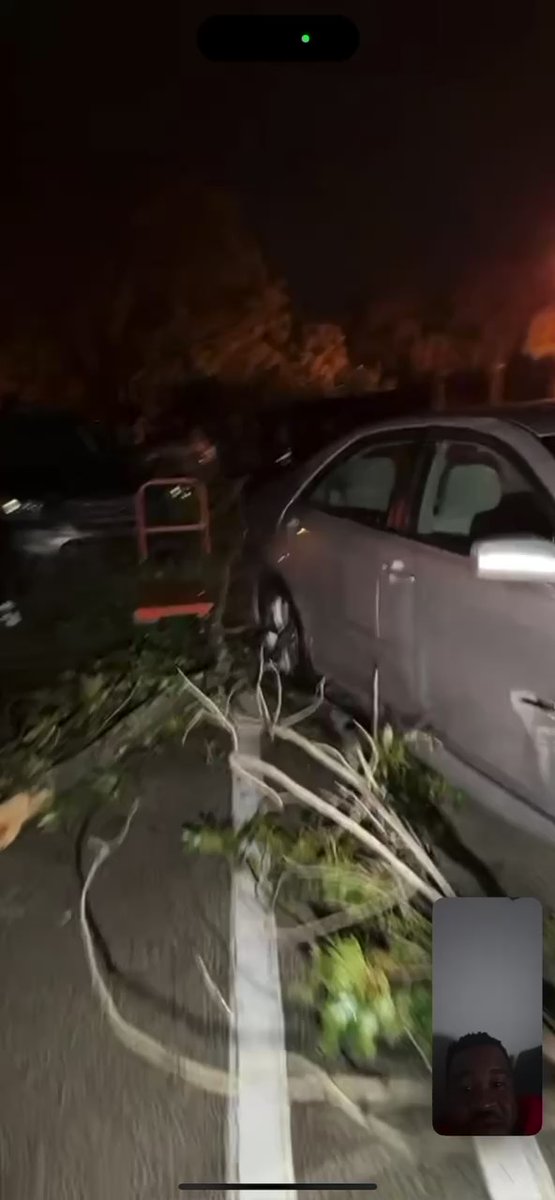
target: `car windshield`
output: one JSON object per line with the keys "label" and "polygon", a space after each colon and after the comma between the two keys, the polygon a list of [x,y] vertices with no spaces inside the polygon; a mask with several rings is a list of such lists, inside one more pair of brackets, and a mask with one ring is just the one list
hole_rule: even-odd
{"label": "car windshield", "polygon": [[550,435],[541,437],[542,443],[549,451],[555,457],[555,434]]}

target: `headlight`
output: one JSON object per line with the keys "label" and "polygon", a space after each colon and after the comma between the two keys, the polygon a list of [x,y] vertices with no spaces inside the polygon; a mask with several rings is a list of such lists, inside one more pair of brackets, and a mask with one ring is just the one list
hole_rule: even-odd
{"label": "headlight", "polygon": [[33,517],[37,517],[42,513],[44,506],[42,502],[31,500],[20,500],[16,498],[9,498],[0,502],[0,510],[4,516]]}

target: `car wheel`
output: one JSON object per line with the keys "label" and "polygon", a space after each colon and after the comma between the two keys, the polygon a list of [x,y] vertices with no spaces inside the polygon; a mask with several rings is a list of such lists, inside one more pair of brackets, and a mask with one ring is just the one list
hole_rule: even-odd
{"label": "car wheel", "polygon": [[306,680],[312,673],[306,651],[301,622],[293,601],[285,586],[276,580],[262,584],[259,594],[259,621],[262,634],[262,643],[267,659],[273,662],[283,676],[297,680]]}

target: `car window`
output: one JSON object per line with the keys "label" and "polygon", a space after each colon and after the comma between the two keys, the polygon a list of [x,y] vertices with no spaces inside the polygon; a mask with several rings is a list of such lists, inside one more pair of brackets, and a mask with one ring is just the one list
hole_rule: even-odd
{"label": "car window", "polygon": [[471,545],[477,540],[519,535],[530,535],[553,539],[555,526],[545,498],[538,485],[509,458],[489,446],[474,442],[445,440],[437,445],[425,483],[418,514],[416,534],[425,540],[460,553],[469,553]]}
{"label": "car window", "polygon": [[311,505],[336,516],[358,521],[380,529],[385,526],[389,510],[401,478],[410,461],[413,443],[405,440],[394,444],[367,445],[363,448],[343,454],[331,467],[324,471],[306,498]]}

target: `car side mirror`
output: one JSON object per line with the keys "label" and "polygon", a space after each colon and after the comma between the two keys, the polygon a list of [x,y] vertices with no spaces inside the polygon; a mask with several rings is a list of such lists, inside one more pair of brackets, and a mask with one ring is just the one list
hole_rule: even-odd
{"label": "car side mirror", "polygon": [[555,545],[546,539],[532,536],[521,536],[485,540],[474,543],[470,551],[476,576],[481,579],[511,582],[532,582],[555,583]]}

